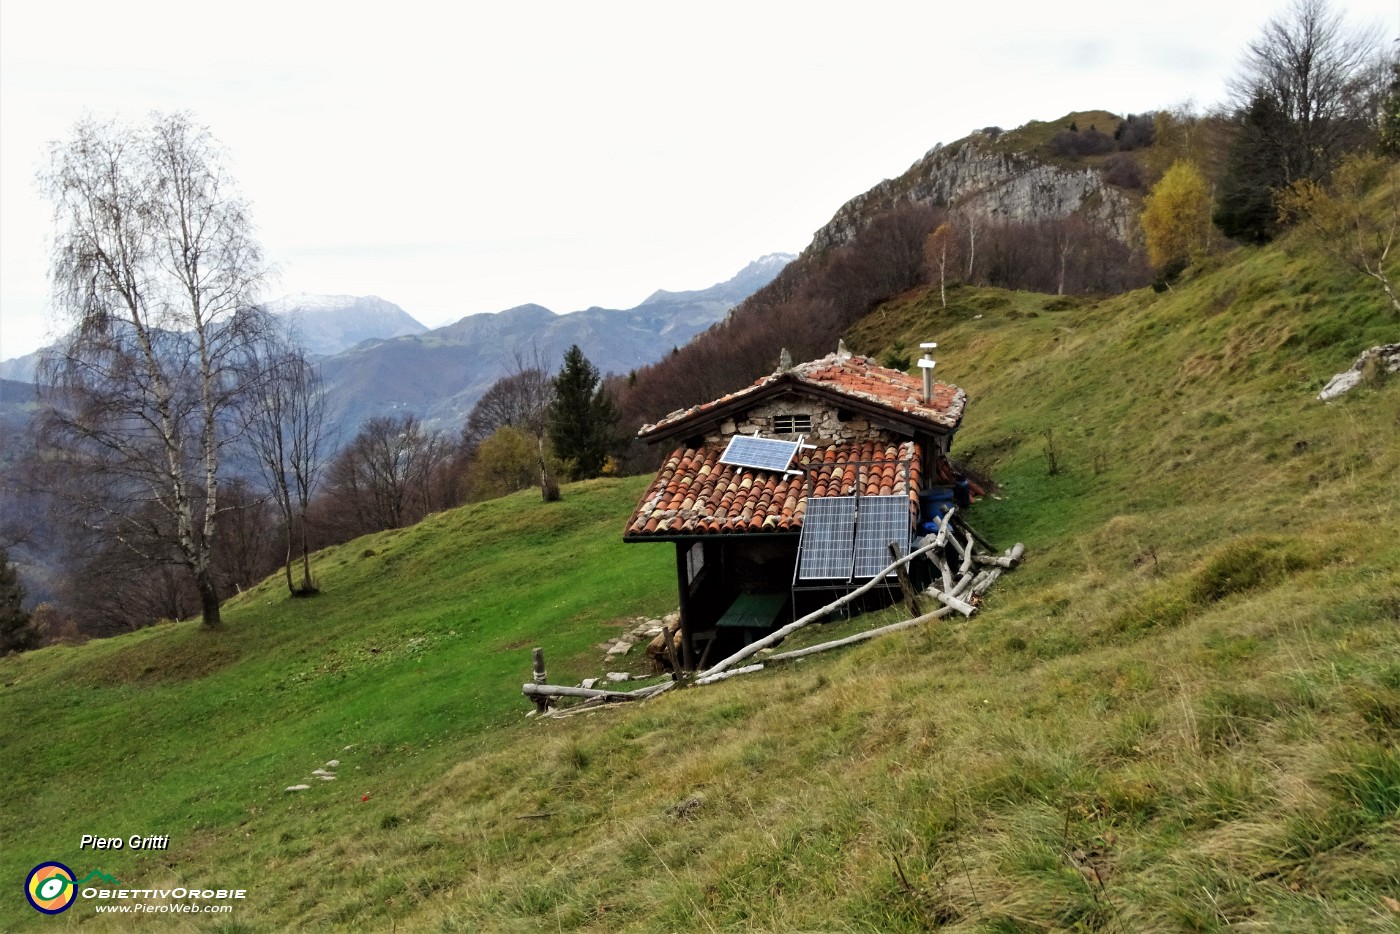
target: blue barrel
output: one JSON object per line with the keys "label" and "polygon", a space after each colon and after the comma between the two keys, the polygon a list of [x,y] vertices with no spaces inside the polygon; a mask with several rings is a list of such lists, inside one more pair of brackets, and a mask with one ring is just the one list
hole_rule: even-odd
{"label": "blue barrel", "polygon": [[933,522],[939,519],[953,507],[955,500],[955,489],[951,487],[933,487],[920,492],[920,518],[923,523]]}

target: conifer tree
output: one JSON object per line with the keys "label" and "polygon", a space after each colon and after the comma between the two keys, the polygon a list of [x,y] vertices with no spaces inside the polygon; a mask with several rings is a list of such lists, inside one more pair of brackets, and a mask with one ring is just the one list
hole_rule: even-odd
{"label": "conifer tree", "polygon": [[31,624],[30,616],[23,608],[23,590],[19,582],[16,569],[9,561],[7,550],[0,546],[0,655],[27,650],[38,647],[39,639]]}
{"label": "conifer tree", "polygon": [[554,380],[555,398],[550,410],[549,433],[556,455],[565,462],[571,479],[584,479],[598,476],[601,472],[614,438],[618,415],[614,402],[601,381],[599,372],[576,344],[565,353],[563,366]]}

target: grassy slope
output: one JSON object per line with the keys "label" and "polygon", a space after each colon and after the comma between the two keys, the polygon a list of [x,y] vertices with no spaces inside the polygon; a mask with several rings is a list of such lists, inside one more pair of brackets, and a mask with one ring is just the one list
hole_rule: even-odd
{"label": "grassy slope", "polygon": [[[945,311],[933,295],[911,295],[874,313],[849,338],[857,350],[940,341],[940,376],[969,388],[973,401],[958,446],[1006,483],[1004,499],[978,504],[974,521],[993,538],[1028,544],[1029,562],[1003,579],[981,615],[625,710],[536,724],[518,719],[526,646],[543,643],[563,673],[584,673],[605,621],[672,603],[668,548],[617,542],[639,481],[594,483],[551,508],[521,498],[458,511],[324,556],[325,598],[291,603],[269,588],[234,602],[224,634],[182,626],[0,662],[6,712],[2,872],[12,878],[42,857],[93,863],[74,851],[79,832],[172,832],[172,851],[158,859],[120,854],[100,867],[150,884],[179,878],[247,885],[253,896],[229,924],[190,929],[273,931],[293,924],[435,931],[596,930],[1218,930],[1237,923],[1285,931],[1393,929],[1383,897],[1400,897],[1400,638],[1400,379],[1322,406],[1313,397],[1322,380],[1397,327],[1356,281],[1273,250],[1239,254],[1163,296],[1144,291],[1095,305],[965,289]],[[279,791],[334,755],[347,777],[296,796]],[[3,898],[0,926],[38,921]],[[1047,427],[1062,469],[1047,475]]]}
{"label": "grassy slope", "polygon": [[[545,643],[551,668],[563,678],[597,674],[599,638],[616,632],[615,618],[661,613],[674,604],[672,559],[653,549],[618,547],[618,523],[639,497],[645,478],[575,485],[562,503],[544,509],[529,493],[440,515],[412,528],[370,536],[321,555],[315,571],[326,592],[313,600],[290,601],[276,578],[226,604],[226,627],[215,633],[190,624],[165,624],[122,638],[38,652],[0,662],[4,717],[0,721],[0,782],[8,799],[0,814],[0,877],[19,879],[41,859],[58,859],[85,873],[95,866],[127,882],[182,878],[258,886],[240,861],[262,862],[267,846],[285,834],[319,855],[362,817],[438,776],[484,742],[508,747],[522,735],[509,729],[522,711],[519,684],[530,674],[529,647]],[[153,857],[77,851],[82,833],[118,836],[171,833],[173,850]],[[37,917],[12,888],[0,900],[0,931]],[[344,762],[338,782],[322,785],[309,773],[333,757]],[[298,799],[283,787],[309,780],[317,785]],[[363,792],[376,804],[351,812]]]}

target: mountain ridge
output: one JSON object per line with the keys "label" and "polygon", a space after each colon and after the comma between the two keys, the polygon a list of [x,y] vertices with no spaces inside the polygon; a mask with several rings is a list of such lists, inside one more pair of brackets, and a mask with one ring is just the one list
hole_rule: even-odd
{"label": "mountain ridge", "polygon": [[561,314],[537,303],[526,303],[499,312],[477,313],[417,334],[365,343],[320,361],[330,403],[331,417],[343,435],[372,416],[407,412],[420,416],[428,426],[454,429],[463,424],[472,406],[496,380],[510,372],[519,360],[553,371],[569,346],[577,344],[601,373],[625,373],[656,361],[697,334],[724,319],[736,304],[772,280],[794,257],[790,254],[772,253],[751,262],[732,277],[704,289],[674,292],[661,289],[631,309],[590,308]]}

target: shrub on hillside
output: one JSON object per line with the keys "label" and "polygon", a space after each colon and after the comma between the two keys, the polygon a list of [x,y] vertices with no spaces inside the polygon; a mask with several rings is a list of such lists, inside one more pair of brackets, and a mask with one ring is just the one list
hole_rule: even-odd
{"label": "shrub on hillside", "polygon": [[1315,564],[1314,558],[1306,553],[1300,543],[1294,540],[1270,538],[1252,538],[1229,543],[1213,555],[1196,575],[1191,594],[1193,599],[1202,603],[1217,601],[1229,596],[1280,582],[1284,579]]}
{"label": "shrub on hillside", "polygon": [[1083,132],[1073,129],[1062,131],[1050,139],[1049,146],[1051,152],[1060,156],[1074,158],[1103,154],[1114,151],[1115,145],[1112,137],[1092,127]]}
{"label": "shrub on hillside", "polygon": [[1109,157],[1105,164],[1104,179],[1108,184],[1124,189],[1141,191],[1145,189],[1145,178],[1141,165],[1135,157],[1127,153],[1119,152]]}
{"label": "shrub on hillside", "polygon": [[1130,115],[1119,123],[1114,135],[1118,151],[1126,152],[1151,146],[1155,140],[1156,130],[1156,115],[1152,113],[1137,115]]}

